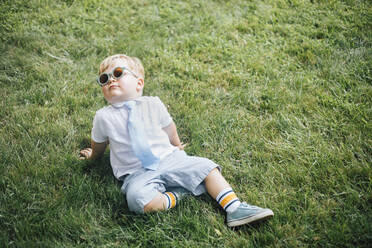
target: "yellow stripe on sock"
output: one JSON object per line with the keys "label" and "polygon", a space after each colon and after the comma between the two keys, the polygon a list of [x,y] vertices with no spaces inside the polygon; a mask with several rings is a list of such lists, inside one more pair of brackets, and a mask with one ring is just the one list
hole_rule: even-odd
{"label": "yellow stripe on sock", "polygon": [[171,201],[170,208],[171,208],[175,207],[176,203],[176,199],[173,193],[169,192],[164,193],[166,194],[170,197]]}
{"label": "yellow stripe on sock", "polygon": [[236,198],[237,198],[236,194],[232,192],[232,193],[229,194],[225,197],[224,198],[220,203],[220,204],[224,209],[226,205],[232,200]]}

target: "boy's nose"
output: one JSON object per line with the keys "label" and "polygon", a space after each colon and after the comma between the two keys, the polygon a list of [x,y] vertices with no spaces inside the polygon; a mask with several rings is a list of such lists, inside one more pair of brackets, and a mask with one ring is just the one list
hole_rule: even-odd
{"label": "boy's nose", "polygon": [[116,81],[116,79],[111,75],[110,77],[109,75],[108,84],[109,84],[114,81]]}

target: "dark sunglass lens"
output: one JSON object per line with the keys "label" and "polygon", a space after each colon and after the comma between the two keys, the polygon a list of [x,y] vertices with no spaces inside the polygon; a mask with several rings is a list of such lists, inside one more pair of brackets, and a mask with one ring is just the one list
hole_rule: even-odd
{"label": "dark sunglass lens", "polygon": [[121,68],[116,68],[113,73],[114,77],[117,78],[121,77],[123,73],[123,69]]}
{"label": "dark sunglass lens", "polygon": [[102,84],[103,84],[107,83],[108,79],[109,79],[107,74],[105,73],[103,74],[101,74],[99,78],[99,82]]}

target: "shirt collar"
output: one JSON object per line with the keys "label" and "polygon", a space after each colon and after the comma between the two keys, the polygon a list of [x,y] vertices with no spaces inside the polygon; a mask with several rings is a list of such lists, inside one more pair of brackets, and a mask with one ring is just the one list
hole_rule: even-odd
{"label": "shirt collar", "polygon": [[133,101],[137,103],[137,104],[145,100],[143,98],[142,96],[135,99],[126,101],[124,101],[120,102],[111,104],[114,108],[120,108],[124,106],[126,102]]}

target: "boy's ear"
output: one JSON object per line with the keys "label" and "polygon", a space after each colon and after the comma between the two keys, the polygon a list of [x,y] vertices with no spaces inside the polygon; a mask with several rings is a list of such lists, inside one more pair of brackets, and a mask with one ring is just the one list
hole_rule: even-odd
{"label": "boy's ear", "polygon": [[139,90],[143,89],[144,85],[144,79],[143,78],[139,78],[137,84],[137,90]]}

